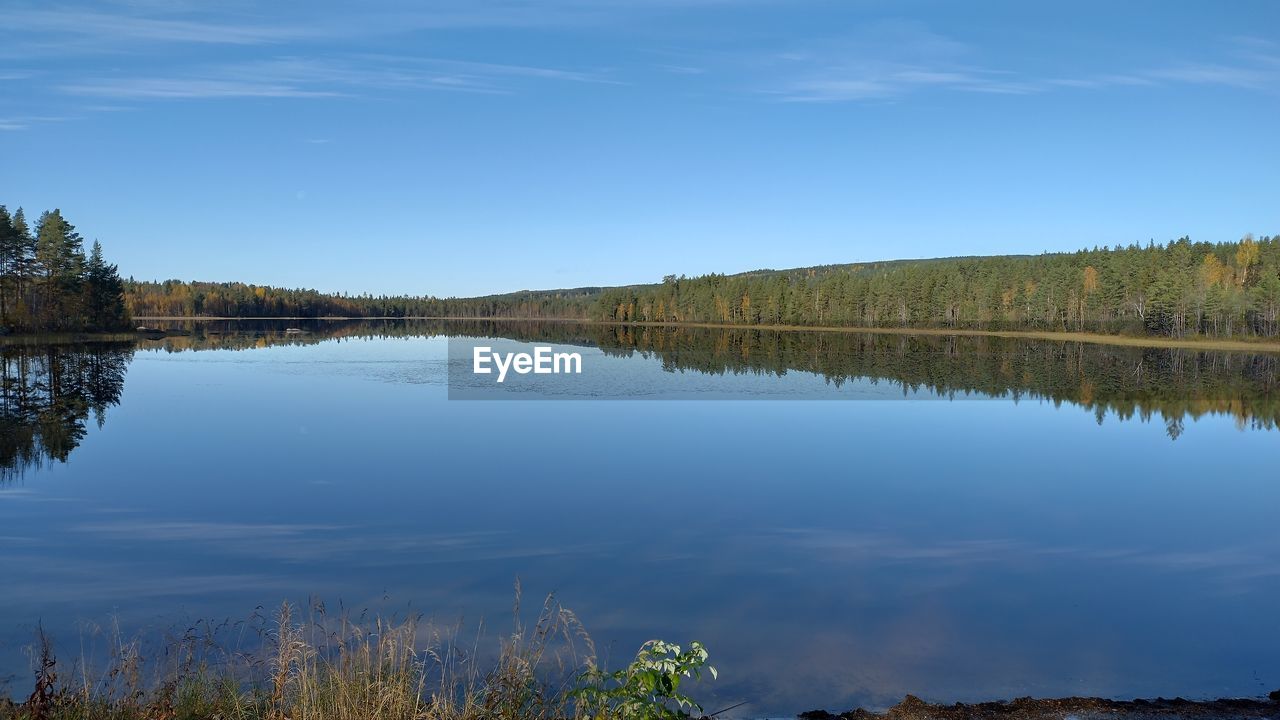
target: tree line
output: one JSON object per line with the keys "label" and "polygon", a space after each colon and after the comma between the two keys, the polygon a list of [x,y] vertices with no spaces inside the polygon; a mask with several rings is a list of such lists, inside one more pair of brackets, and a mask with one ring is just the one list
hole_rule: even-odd
{"label": "tree line", "polygon": [[1214,244],[1180,239],[1175,242],[1032,256],[1001,256],[822,267],[796,271],[763,271],[730,276],[714,274],[691,278],[668,276],[661,284],[605,289],[597,300],[594,319],[623,322],[694,322],[757,325],[884,327],[922,327],[1117,332],[1174,336],[1276,336],[1280,331],[1280,237],[1245,237],[1239,242]]}
{"label": "tree line", "polygon": [[769,325],[1082,331],[1182,337],[1196,335],[1219,337],[1280,335],[1280,237],[1245,238],[1234,243],[1174,242],[1031,256],[994,256],[825,266],[782,271],[764,270],[734,275],[668,276],[659,284],[512,293],[472,298],[341,295],[236,283],[168,282],[127,282],[129,308],[137,316],[303,317],[442,317],[488,319],[587,319],[611,322],[706,323]]}
{"label": "tree line", "polygon": [[527,291],[471,298],[442,298],[431,296],[408,296],[331,294],[309,289],[292,289],[236,282],[138,281],[130,278],[125,284],[128,307],[136,317],[321,318],[398,318],[421,317],[496,318],[585,318],[601,288],[585,288],[545,291]]}
{"label": "tree line", "polygon": [[131,323],[125,307],[124,288],[116,266],[105,261],[100,243],[95,241],[86,256],[82,237],[57,209],[42,213],[32,229],[21,207],[12,213],[0,204],[0,332],[25,331],[107,331],[127,328]]}
{"label": "tree line", "polygon": [[116,266],[106,263],[98,242],[86,256],[81,236],[57,209],[42,214],[32,230],[20,209],[12,215],[0,205],[0,325],[9,330],[112,330],[129,326],[129,317],[454,318],[495,319],[587,319],[611,322],[704,323],[768,325],[1082,331],[1173,336],[1280,336],[1280,235],[1227,243],[1194,242],[1185,237],[1173,242],[1025,256],[972,257],[824,266],[781,271],[764,270],[734,275],[668,276],[661,283],[612,288],[589,287],[544,291],[524,291],[471,298],[331,293],[234,282],[121,281]]}

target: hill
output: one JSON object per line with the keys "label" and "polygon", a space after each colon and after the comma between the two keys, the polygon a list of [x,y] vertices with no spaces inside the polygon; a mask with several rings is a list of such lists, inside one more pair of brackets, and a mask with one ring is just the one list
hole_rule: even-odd
{"label": "hill", "polygon": [[618,322],[699,323],[770,325],[1082,331],[1173,336],[1276,336],[1280,331],[1280,237],[1246,237],[1235,243],[1194,243],[1187,237],[1168,243],[1032,255],[972,256],[837,264],[689,277],[669,275],[660,282],[620,286],[521,291],[469,298],[339,295],[234,283],[126,282],[128,305],[135,316],[560,318]]}

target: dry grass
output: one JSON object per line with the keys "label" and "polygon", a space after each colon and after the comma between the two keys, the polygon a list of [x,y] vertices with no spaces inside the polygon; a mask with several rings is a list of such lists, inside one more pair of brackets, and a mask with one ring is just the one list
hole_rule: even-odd
{"label": "dry grass", "polygon": [[[480,631],[467,646],[459,642],[460,627],[438,628],[416,616],[400,619],[354,620],[345,613],[330,618],[322,604],[314,604],[305,619],[299,619],[297,609],[286,602],[270,619],[255,625],[198,626],[165,644],[164,650],[146,657],[138,641],[124,638],[115,625],[94,635],[110,643],[105,657],[94,664],[92,648],[83,648],[80,660],[66,667],[55,654],[52,642],[42,634],[31,650],[36,680],[31,694],[22,702],[0,701],[0,718],[7,720],[190,720],[209,718],[232,720],[481,720],[573,718],[576,713],[570,694],[574,680],[596,663],[592,643],[573,614],[548,597],[531,627],[521,623],[518,586],[514,625],[487,661],[480,649]],[[229,649],[219,636],[245,635],[257,647],[253,653]]]}

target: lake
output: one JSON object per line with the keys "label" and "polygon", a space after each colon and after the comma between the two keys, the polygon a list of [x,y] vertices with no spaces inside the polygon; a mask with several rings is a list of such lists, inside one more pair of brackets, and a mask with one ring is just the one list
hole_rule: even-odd
{"label": "lake", "polygon": [[[1124,347],[1002,338],[517,323],[387,321],[307,323],[288,335],[283,322],[173,324],[178,335],[129,343],[5,347],[0,484],[0,665],[15,694],[30,691],[24,649],[39,623],[70,651],[111,621],[130,633],[162,633],[200,619],[243,618],[286,599],[377,611],[423,609],[442,622],[486,623],[492,643],[508,622],[517,577],[528,603],[551,592],[576,613],[614,667],[648,638],[706,642],[721,678],[698,689],[708,709],[748,700],[735,714],[785,716],[808,709],[890,704],[908,693],[946,701],[1023,696],[1253,696],[1280,687],[1280,432],[1280,356]],[[581,375],[514,375],[501,385],[467,371],[473,346],[546,344],[582,354]]]}

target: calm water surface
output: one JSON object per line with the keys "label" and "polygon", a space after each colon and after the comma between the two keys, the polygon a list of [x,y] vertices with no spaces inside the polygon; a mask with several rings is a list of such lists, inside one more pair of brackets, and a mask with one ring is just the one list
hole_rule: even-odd
{"label": "calm water surface", "polygon": [[[790,715],[803,709],[889,703],[909,692],[940,701],[1036,695],[1255,695],[1280,686],[1280,448],[1277,358],[988,339],[506,325],[453,327],[449,332],[572,346],[584,354],[585,374],[557,385],[510,390],[503,397],[572,396],[569,402],[449,400],[450,343],[440,325],[312,326],[309,336],[283,336],[279,327],[206,326],[195,336],[132,344],[6,349],[0,493],[0,667],[25,691],[24,647],[38,622],[74,647],[88,623],[115,617],[129,630],[175,627],[194,618],[246,617],[257,606],[318,597],[353,608],[424,608],[437,618],[506,625],[517,576],[529,597],[555,591],[617,664],[650,637],[705,641],[722,676],[702,694],[708,706],[749,700],[748,714]],[[609,399],[662,396],[662,403]]]}

